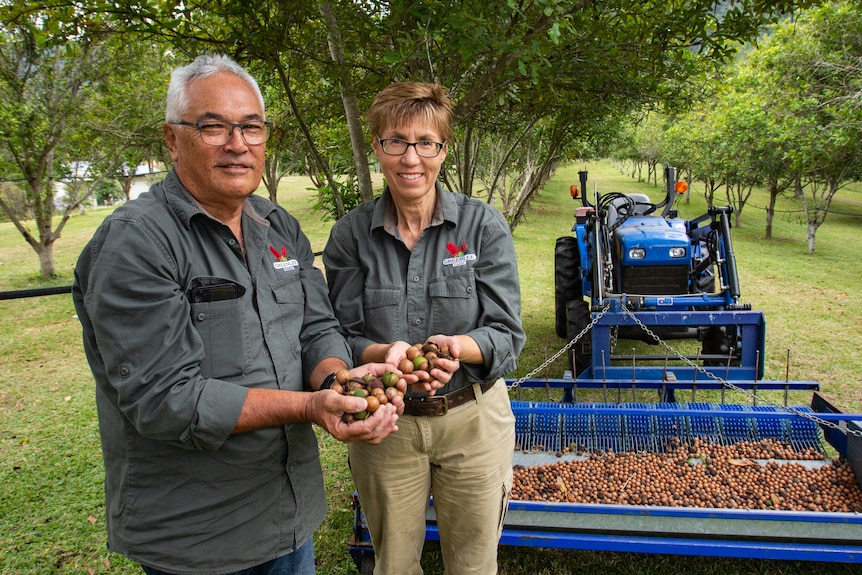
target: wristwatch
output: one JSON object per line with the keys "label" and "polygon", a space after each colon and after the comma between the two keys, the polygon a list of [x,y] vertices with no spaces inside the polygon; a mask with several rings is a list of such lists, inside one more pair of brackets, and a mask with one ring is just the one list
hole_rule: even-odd
{"label": "wristwatch", "polygon": [[334,372],[326,376],[326,377],[320,385],[319,390],[330,389],[336,381],[336,373]]}

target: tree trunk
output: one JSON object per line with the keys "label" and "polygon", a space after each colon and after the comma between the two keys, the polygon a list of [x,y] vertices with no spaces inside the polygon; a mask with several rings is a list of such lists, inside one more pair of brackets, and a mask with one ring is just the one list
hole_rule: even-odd
{"label": "tree trunk", "polygon": [[51,278],[56,276],[56,272],[53,254],[53,241],[34,245],[34,249],[37,251],[40,263],[40,273],[43,278]]}
{"label": "tree trunk", "polygon": [[807,226],[806,233],[806,241],[809,253],[814,255],[816,247],[816,236],[817,226],[816,222],[809,221]]}
{"label": "tree trunk", "polygon": [[770,178],[768,183],[769,195],[769,200],[766,213],[765,239],[772,239],[773,223],[776,202],[779,191],[778,188],[777,178]]}
{"label": "tree trunk", "polygon": [[553,175],[562,158],[554,153],[550,153],[543,161],[541,165],[526,177],[523,190],[516,199],[514,208],[515,210],[509,219],[509,223],[510,231],[514,231],[518,224],[524,219],[531,200]]}
{"label": "tree trunk", "polygon": [[264,184],[267,190],[270,201],[277,204],[277,190],[280,178],[278,177],[279,167],[279,161],[276,157],[270,156],[266,156],[263,177]]}
{"label": "tree trunk", "polygon": [[[346,59],[342,46],[342,41],[337,21],[330,0],[320,0],[319,5],[319,10],[326,24],[328,45],[330,50],[330,54],[335,66],[351,142],[352,152],[361,200],[366,201],[373,199],[373,190],[368,159],[368,155],[361,120],[361,116],[355,94],[350,83],[345,64]],[[343,207],[339,207],[339,218],[343,213]]]}
{"label": "tree trunk", "polygon": [[130,174],[119,177],[120,182],[122,187],[122,191],[126,201],[130,201],[130,193],[133,179],[134,175],[134,170],[132,170]]}
{"label": "tree trunk", "polygon": [[321,155],[319,150],[305,122],[297,104],[293,91],[286,73],[280,60],[274,59],[277,71],[283,87],[287,96],[296,122],[303,134],[309,147],[310,154],[320,172],[325,178],[329,187],[332,191],[333,196],[339,218],[343,216],[345,212],[343,203],[338,184],[334,177],[328,164]]}
{"label": "tree trunk", "polygon": [[473,154],[473,131],[471,123],[465,126],[464,138],[461,157],[461,164],[458,168],[461,175],[460,180],[460,191],[468,197],[472,197],[472,189],[475,158]]}

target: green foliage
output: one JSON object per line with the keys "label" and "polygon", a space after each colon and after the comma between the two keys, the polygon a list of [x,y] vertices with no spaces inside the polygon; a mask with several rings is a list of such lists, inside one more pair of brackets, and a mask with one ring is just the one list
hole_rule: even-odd
{"label": "green foliage", "polygon": [[[338,220],[340,216],[337,208],[336,201],[332,188],[329,186],[323,186],[319,188],[306,188],[309,190],[316,190],[316,197],[312,199],[313,203],[312,211],[315,213],[322,213],[321,218],[325,222]],[[338,193],[340,196],[344,209],[345,214],[357,206],[361,201],[360,191],[355,179],[351,179],[346,182],[336,182]]]}
{"label": "green foliage", "polygon": [[[26,204],[36,222],[36,234],[31,234],[21,222],[22,217],[0,194],[0,205],[9,218],[19,223],[25,240],[38,254],[42,273],[47,277],[54,274],[53,244],[60,236],[70,213],[89,197],[92,185],[108,174],[114,174],[122,163],[134,159],[126,151],[134,146],[150,155],[156,148],[153,137],[159,132],[154,116],[162,106],[163,89],[148,89],[157,80],[161,85],[164,80],[151,72],[161,64],[163,54],[150,42],[129,42],[113,29],[116,25],[107,13],[87,10],[75,4],[50,5],[13,2],[0,7],[0,179],[21,181],[26,195]],[[53,226],[55,182],[71,173],[61,219]],[[86,175],[79,174],[78,166],[86,166]]]}
{"label": "green foliage", "polygon": [[99,205],[110,205],[125,198],[122,186],[116,179],[108,178],[99,181],[96,185],[93,194]]}
{"label": "green foliage", "polygon": [[740,0],[732,3],[639,1],[573,3],[562,0],[541,0],[530,2],[445,1],[441,2],[335,2],[266,0],[252,4],[235,0],[205,0],[191,4],[173,1],[90,0],[81,4],[113,20],[118,28],[138,34],[157,35],[172,43],[176,54],[191,55],[200,51],[218,51],[235,56],[260,78],[272,116],[289,135],[271,142],[274,157],[284,156],[276,147],[288,147],[295,158],[306,158],[310,175],[331,186],[343,160],[353,163],[361,187],[366,185],[367,160],[359,141],[351,158],[348,122],[355,127],[353,103],[364,111],[375,93],[392,80],[437,81],[451,88],[457,104],[457,139],[449,144],[459,161],[453,163],[451,187],[471,195],[476,165],[497,152],[482,155],[481,147],[487,143],[524,134],[534,125],[544,125],[546,136],[526,153],[509,154],[509,177],[529,183],[514,199],[510,212],[521,215],[561,159],[601,150],[614,136],[621,119],[646,107],[680,110],[703,93],[718,64],[727,60],[741,44],[754,39],[763,26],[809,1]]}

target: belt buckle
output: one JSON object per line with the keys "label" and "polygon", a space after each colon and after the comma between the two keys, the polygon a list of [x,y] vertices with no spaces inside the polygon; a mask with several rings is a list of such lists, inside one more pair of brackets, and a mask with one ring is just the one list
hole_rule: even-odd
{"label": "belt buckle", "polygon": [[422,402],[431,403],[443,403],[442,413],[437,414],[440,416],[447,415],[449,407],[448,397],[445,395],[441,396],[426,396],[421,399]]}

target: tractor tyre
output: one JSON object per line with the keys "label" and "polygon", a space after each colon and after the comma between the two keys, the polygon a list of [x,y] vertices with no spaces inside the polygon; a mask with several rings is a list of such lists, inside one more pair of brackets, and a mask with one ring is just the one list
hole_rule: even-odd
{"label": "tractor tyre", "polygon": [[582,300],[582,287],[579,270],[580,264],[580,254],[576,236],[567,236],[557,238],[555,248],[554,276],[555,282],[555,331],[557,336],[561,338],[567,338],[568,332],[567,305],[573,300]]}
{"label": "tractor tyre", "polygon": [[375,564],[375,557],[373,552],[363,552],[361,558],[359,567],[359,571],[360,575],[373,575]]}
{"label": "tractor tyre", "polygon": [[[580,334],[583,329],[590,324],[592,318],[589,304],[582,299],[569,301],[567,308],[567,337],[570,341]],[[572,371],[573,378],[575,378],[592,364],[592,347],[591,330],[588,330],[576,344],[570,349],[569,358],[569,366]]]}

